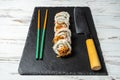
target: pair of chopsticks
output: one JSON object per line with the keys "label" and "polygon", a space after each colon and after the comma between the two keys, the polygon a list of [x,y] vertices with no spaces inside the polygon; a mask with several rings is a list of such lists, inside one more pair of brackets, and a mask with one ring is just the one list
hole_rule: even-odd
{"label": "pair of chopsticks", "polygon": [[[40,15],[40,8],[38,11],[38,18],[37,31],[37,37],[36,50],[36,59],[40,59],[38,58],[42,59],[43,57],[43,52],[44,44],[45,36],[46,26],[48,14],[48,9],[46,9],[46,11],[44,21],[44,25],[42,30],[40,30],[41,25],[40,27],[41,18],[40,20],[41,16],[40,17],[41,13]],[[40,39],[40,31],[42,31],[42,33],[41,40]],[[41,43],[39,42],[41,41]]]}

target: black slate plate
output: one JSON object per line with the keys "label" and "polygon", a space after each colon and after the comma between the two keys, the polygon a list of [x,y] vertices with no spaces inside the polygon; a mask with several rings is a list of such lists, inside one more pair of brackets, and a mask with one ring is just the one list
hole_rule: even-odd
{"label": "black slate plate", "polygon": [[[93,35],[93,39],[94,39],[98,54],[102,65],[102,69],[100,71],[96,71],[96,72],[91,70],[90,67],[87,52],[85,41],[85,36],[83,35],[77,35],[75,31],[74,19],[73,12],[74,7],[36,7],[34,11],[28,34],[22,57],[20,62],[18,72],[22,75],[40,75],[38,74],[45,75],[54,75],[58,74],[63,75],[63,74],[70,75],[107,75],[107,72],[102,54],[102,53],[99,42],[94,25],[91,13],[89,8],[87,7],[79,7],[81,10],[86,12],[89,26],[90,28],[91,34]],[[61,12],[59,11],[65,11],[69,12],[71,17],[70,18],[70,28],[72,32],[72,55],[68,57],[64,58],[57,58],[55,53],[54,52],[52,48],[53,45],[52,40],[54,36],[54,17],[57,12]],[[36,43],[37,27],[37,12],[39,8],[41,10],[41,14],[42,24],[43,22],[45,11],[47,9],[49,9],[49,14],[48,19],[46,32],[45,41],[44,51],[43,60],[38,60],[38,62],[35,58]]]}

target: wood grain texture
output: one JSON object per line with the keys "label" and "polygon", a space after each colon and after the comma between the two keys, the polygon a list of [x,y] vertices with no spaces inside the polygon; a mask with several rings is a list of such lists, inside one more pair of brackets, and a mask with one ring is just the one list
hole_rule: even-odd
{"label": "wood grain texture", "polygon": [[[89,80],[87,79],[94,80],[120,80],[120,0],[74,0],[18,0],[0,0],[0,77],[1,75],[0,79],[3,80],[26,80],[24,79],[33,80],[40,80],[38,79],[47,80],[72,80]],[[104,57],[108,72],[109,75],[107,76],[23,76],[19,75],[17,71],[18,67],[19,61],[21,57],[25,42],[32,15],[33,11],[35,6],[89,6],[91,9],[93,16],[94,21],[97,31]]]}

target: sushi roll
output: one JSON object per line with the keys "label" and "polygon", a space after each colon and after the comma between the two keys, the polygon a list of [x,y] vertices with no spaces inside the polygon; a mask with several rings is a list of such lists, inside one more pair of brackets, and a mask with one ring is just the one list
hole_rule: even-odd
{"label": "sushi roll", "polygon": [[69,20],[70,16],[68,12],[63,11],[58,13],[57,13],[54,18],[55,23],[54,21],[55,24],[54,29],[55,35],[54,33],[53,44],[54,42],[53,49],[54,51],[57,55],[57,57],[63,57],[68,55],[71,54],[71,32],[69,28],[70,22],[69,24]]}
{"label": "sushi roll", "polygon": [[69,43],[67,42],[69,41],[63,40],[59,40],[53,47],[53,49],[57,55],[57,57],[63,57],[71,54],[71,47]]}

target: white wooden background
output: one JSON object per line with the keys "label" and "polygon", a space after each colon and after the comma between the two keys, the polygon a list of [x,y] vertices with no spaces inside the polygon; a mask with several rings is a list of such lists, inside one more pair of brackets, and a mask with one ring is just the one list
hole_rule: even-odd
{"label": "white wooden background", "polygon": [[[120,0],[0,0],[0,80],[89,80],[120,80]],[[109,75],[107,76],[40,76],[42,75],[36,76],[23,76],[19,75],[17,69],[18,69],[18,65],[21,57],[25,42],[28,30],[33,12],[35,6],[88,6],[91,8],[95,24],[100,42],[104,57],[107,68]]]}

